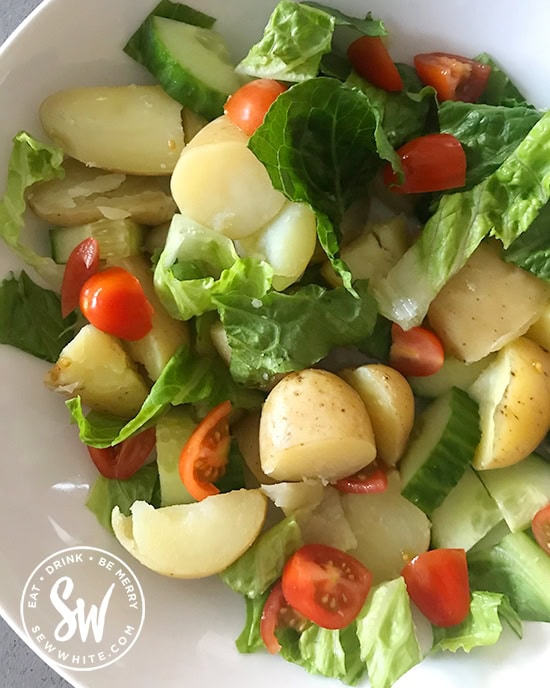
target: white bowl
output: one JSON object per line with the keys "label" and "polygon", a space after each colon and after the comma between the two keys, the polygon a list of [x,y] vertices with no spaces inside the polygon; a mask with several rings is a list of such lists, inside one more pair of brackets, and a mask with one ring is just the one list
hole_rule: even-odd
{"label": "white bowl", "polygon": [[[146,600],[145,622],[139,641],[125,657],[106,668],[81,673],[58,669],[73,685],[89,688],[115,688],[156,684],[166,688],[212,686],[218,683],[230,688],[260,685],[264,688],[323,686],[336,685],[266,654],[240,656],[233,645],[244,621],[244,602],[214,578],[193,583],[163,579],[135,563],[99,525],[84,505],[88,488],[95,474],[62,402],[45,389],[41,381],[49,366],[9,347],[0,347],[0,417],[2,421],[2,450],[0,460],[0,612],[23,637],[19,603],[26,579],[41,560],[63,548],[79,545],[103,548],[127,561],[141,580]],[[147,80],[147,74],[120,51],[123,43],[155,3],[150,0],[48,0],[0,52],[0,189],[3,185],[11,138],[22,128],[43,137],[36,114],[41,99],[59,88],[81,85],[116,84]],[[542,107],[550,106],[550,43],[548,39],[550,4],[545,0],[530,0],[522,5],[512,0],[445,0],[371,0],[367,5],[359,0],[332,0],[331,4],[351,13],[365,14],[368,9],[385,20],[392,36],[391,47],[394,58],[404,60],[416,52],[438,50],[473,55],[485,50],[500,62],[534,103]],[[426,660],[398,682],[400,687],[511,688],[520,685],[542,685],[550,657],[550,627],[526,623],[524,641],[519,641],[507,631],[497,646],[474,651],[471,655],[440,655]],[[259,37],[274,0],[194,0],[200,9],[219,18],[218,29],[227,39],[236,60]],[[22,267],[2,244],[0,248],[0,274]],[[47,653],[45,660],[56,667]]]}

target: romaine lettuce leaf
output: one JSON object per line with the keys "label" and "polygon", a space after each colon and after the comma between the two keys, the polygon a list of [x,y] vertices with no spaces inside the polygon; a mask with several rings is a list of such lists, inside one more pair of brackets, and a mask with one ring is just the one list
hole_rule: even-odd
{"label": "romaine lettuce leaf", "polygon": [[372,589],[366,602],[356,621],[357,635],[359,639],[361,659],[366,662],[369,678],[372,688],[390,688],[397,679],[422,660],[422,654],[415,633],[411,612],[409,595],[403,578],[400,577],[378,585]]}
{"label": "romaine lettuce leaf", "polygon": [[142,467],[133,476],[126,480],[109,479],[99,475],[90,491],[86,505],[97,518],[100,524],[112,533],[111,520],[111,511],[117,505],[125,516],[130,516],[130,506],[137,500],[142,500],[157,506],[161,505],[155,502],[155,496],[158,492],[158,470],[155,462]]}
{"label": "romaine lettuce leaf", "polygon": [[471,599],[469,616],[461,623],[447,628],[433,626],[433,651],[444,650],[455,652],[460,649],[468,653],[476,647],[493,645],[497,642],[502,632],[501,613],[508,619],[512,620],[513,627],[521,629],[521,621],[510,605],[505,595],[491,592],[473,591]]}
{"label": "romaine lettuce leaf", "polygon": [[485,237],[490,235],[499,238],[506,248],[528,229],[550,197],[550,112],[546,112],[524,139],[498,169],[482,182],[468,191],[443,195],[434,215],[427,222],[418,241],[408,250],[386,277],[378,282],[373,290],[382,314],[407,329],[422,322],[431,302],[443,286],[465,263]]}
{"label": "romaine lettuce leaf", "polygon": [[277,374],[307,368],[327,355],[334,347],[355,344],[363,341],[370,335],[375,325],[377,316],[376,304],[368,291],[368,285],[364,280],[354,283],[359,299],[342,288],[328,290],[316,285],[301,287],[288,294],[271,292],[261,299],[251,299],[245,296],[233,295],[218,298],[216,302],[231,350],[230,370],[236,381],[252,385],[263,386]]}
{"label": "romaine lettuce leaf", "polygon": [[225,364],[219,359],[211,357],[198,357],[185,345],[179,349],[166,366],[158,380],[154,384],[137,415],[129,421],[92,411],[85,417],[80,396],[66,402],[73,420],[79,426],[79,435],[82,442],[87,445],[99,448],[116,445],[153,422],[172,405],[205,403],[210,408],[229,398],[238,408],[255,408],[260,406],[264,396],[257,391],[245,389],[233,381]]}
{"label": "romaine lettuce leaf", "polygon": [[501,69],[491,56],[486,53],[482,53],[475,58],[475,60],[484,64],[491,66],[491,72],[485,89],[478,102],[493,105],[501,105],[509,107],[523,106],[527,107],[531,107],[507,74]]}
{"label": "romaine lettuce leaf", "polygon": [[302,535],[297,522],[293,517],[288,517],[283,520],[262,534],[248,550],[235,562],[223,571],[220,575],[223,581],[235,591],[247,597],[253,598],[261,596],[281,575],[284,565],[289,557],[303,544]]}
{"label": "romaine lettuce leaf", "polygon": [[0,343],[13,346],[39,358],[53,363],[57,360],[62,349],[74,336],[73,327],[77,318],[72,313],[66,319],[62,319],[59,295],[36,285],[24,271],[18,277],[10,276],[0,284]]}
{"label": "romaine lettuce leaf", "polygon": [[546,204],[528,230],[514,241],[504,252],[504,260],[529,271],[544,281],[550,282],[550,204]]}
{"label": "romaine lettuce leaf", "polygon": [[171,223],[164,248],[155,266],[154,277],[156,291],[164,306],[173,318],[185,320],[215,309],[215,298],[226,294],[237,293],[260,299],[270,288],[274,270],[265,262],[250,258],[239,258],[232,241],[218,232],[203,227],[187,217],[175,215]]}
{"label": "romaine lettuce leaf", "polygon": [[376,37],[379,36],[384,36],[388,33],[384,25],[383,21],[373,19],[370,11],[364,19],[350,16],[330,6],[311,1],[306,1],[301,4],[320,10],[329,14],[334,18],[335,26],[339,26],[352,28],[364,35]]}
{"label": "romaine lettuce leaf", "polygon": [[270,591],[267,591],[260,596],[252,598],[245,597],[246,609],[246,617],[243,629],[237,639],[235,644],[239,652],[245,654],[252,653],[266,649],[260,633],[260,625],[262,613],[268,596]]}
{"label": "romaine lettuce leaf", "polygon": [[62,167],[63,151],[40,142],[25,132],[19,132],[13,140],[13,146],[9,161],[6,192],[0,199],[0,235],[7,245],[53,289],[59,292],[63,275],[63,266],[58,265],[49,257],[42,256],[23,244],[20,237],[24,224],[24,216],[26,209],[25,191],[35,183],[63,177],[64,171]]}

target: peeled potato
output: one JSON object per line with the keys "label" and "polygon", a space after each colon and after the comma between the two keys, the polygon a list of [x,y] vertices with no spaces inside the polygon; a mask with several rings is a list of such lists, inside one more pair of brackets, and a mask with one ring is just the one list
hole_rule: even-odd
{"label": "peeled potato", "polygon": [[430,543],[430,522],[426,515],[417,507],[401,495],[401,482],[397,472],[393,472],[388,475],[389,481],[388,489],[381,493],[366,495],[345,494],[341,496],[344,512],[351,528],[357,539],[358,545],[349,552],[358,559],[372,572],[375,584],[399,576],[406,561],[416,555],[427,550]]}
{"label": "peeled potato", "polygon": [[181,118],[181,105],[167,95],[160,86],[142,86],[133,85],[116,87],[89,87],[68,89],[53,94],[44,100],[40,108],[41,123],[48,136],[70,156],[89,166],[139,175],[168,175],[173,171],[184,145],[184,137]]}
{"label": "peeled potato", "polygon": [[112,511],[112,525],[115,535],[123,547],[145,566],[160,574],[177,578],[200,578],[219,573],[241,556],[257,537],[265,519],[267,499],[260,490],[238,490],[209,497],[200,502],[165,507],[156,509],[146,502],[136,500],[131,507],[131,516],[123,516],[117,506]]}
{"label": "peeled potato", "polygon": [[357,391],[367,409],[373,428],[378,457],[387,465],[394,466],[403,454],[414,422],[414,397],[410,386],[406,379],[395,369],[381,364],[367,364],[352,370],[348,369],[340,372],[341,377]]}
{"label": "peeled potato", "polygon": [[227,119],[222,117],[203,128],[183,151],[172,175],[171,184],[172,194],[180,212],[204,226],[217,231],[232,239],[240,239],[256,232],[274,218],[281,210],[285,202],[284,196],[274,189],[266,169],[247,147],[248,137]]}
{"label": "peeled potato", "polygon": [[353,474],[371,462],[377,456],[372,427],[366,408],[356,391],[336,375],[320,369],[309,369],[289,374],[278,383],[269,394],[262,410],[260,426],[260,455],[263,472],[277,480],[300,480],[304,478],[319,478],[331,481]]}
{"label": "peeled potato", "polygon": [[479,403],[482,436],[473,460],[474,468],[482,470],[498,468],[514,464],[528,456],[544,438],[550,428],[550,355],[538,345],[525,337],[521,337],[503,347],[494,360],[477,379],[470,389],[468,394]]}

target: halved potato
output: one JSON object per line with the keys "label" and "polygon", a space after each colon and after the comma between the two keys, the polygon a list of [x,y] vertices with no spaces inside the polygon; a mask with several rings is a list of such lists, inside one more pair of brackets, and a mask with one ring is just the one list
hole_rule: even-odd
{"label": "halved potato", "polygon": [[262,410],[260,426],[260,453],[262,468],[266,474],[278,480],[299,480],[309,477],[333,481],[354,473],[368,464],[376,457],[376,451],[371,421],[361,398],[353,388],[336,375],[320,369],[308,369],[290,374],[278,383],[269,394]]}
{"label": "halved potato", "polygon": [[232,430],[246,465],[256,481],[263,486],[268,486],[275,482],[272,478],[263,472],[260,459],[259,438],[260,412],[249,412],[233,426]]}
{"label": "halved potato", "polygon": [[340,370],[340,376],[357,391],[365,405],[372,424],[378,457],[387,465],[394,466],[403,454],[414,422],[414,397],[410,385],[401,373],[388,366],[380,364],[367,364],[354,369]]}
{"label": "halved potato", "polygon": [[550,354],[529,339],[521,337],[503,347],[494,360],[477,379],[469,390],[469,395],[478,402],[482,435],[472,463],[475,468],[482,470],[504,467],[516,463],[529,455],[543,439],[550,428]]}
{"label": "halved potato", "polygon": [[319,505],[324,498],[325,494],[325,488],[320,480],[310,479],[305,481],[295,482],[282,482],[267,484],[262,484],[261,488],[274,504],[279,508],[288,516],[300,511],[310,511]]}
{"label": "halved potato", "polygon": [[200,502],[164,507],[156,509],[146,502],[136,500],[131,507],[131,516],[123,516],[117,506],[112,511],[112,525],[114,533],[121,545],[145,566],[160,574],[177,578],[200,578],[219,573],[241,556],[255,540],[261,529],[265,518],[267,502],[265,495],[260,490],[238,490],[209,497]]}

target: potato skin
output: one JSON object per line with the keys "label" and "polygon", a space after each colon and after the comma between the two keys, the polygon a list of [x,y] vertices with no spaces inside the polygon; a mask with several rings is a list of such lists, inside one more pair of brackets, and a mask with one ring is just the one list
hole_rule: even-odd
{"label": "potato skin", "polygon": [[289,374],[275,386],[268,396],[263,408],[260,424],[260,455],[263,472],[277,480],[299,480],[309,477],[333,481],[354,473],[368,464],[376,457],[376,451],[372,426],[367,410],[356,391],[335,374],[320,369],[307,369],[302,371]]}

